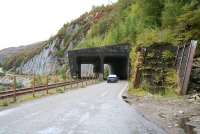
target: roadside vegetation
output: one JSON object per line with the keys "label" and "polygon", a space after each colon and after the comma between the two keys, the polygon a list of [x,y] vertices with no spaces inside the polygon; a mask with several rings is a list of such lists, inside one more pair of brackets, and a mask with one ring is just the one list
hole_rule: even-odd
{"label": "roadside vegetation", "polygon": [[[13,56],[6,60],[3,66],[5,68],[8,70],[14,67],[17,67],[24,63],[36,54],[40,52],[43,48],[48,47],[47,44],[56,38],[63,39],[64,41],[64,46],[60,46],[61,42],[56,44],[57,51],[55,56],[60,58],[64,57],[66,51],[69,45],[72,44],[77,47],[75,49],[87,48],[96,47],[107,45],[112,45],[126,42],[132,44],[132,51],[130,55],[131,60],[132,68],[134,68],[136,60],[136,51],[138,47],[147,47],[157,43],[167,42],[173,45],[180,45],[191,40],[196,40],[200,41],[200,4],[199,0],[118,0],[118,2],[111,5],[104,6],[94,7],[91,11],[84,14],[77,19],[69,23],[64,24],[57,34],[41,45],[33,50],[25,50],[21,53]],[[67,72],[68,68],[64,68],[58,71],[62,79],[67,79],[66,70]],[[45,78],[38,78],[37,83],[40,84],[45,83]],[[173,55],[169,52],[167,52],[162,55],[171,58],[169,57]],[[197,56],[200,56],[200,46],[198,49]],[[175,80],[171,79],[170,82],[172,81],[175,82]],[[166,87],[167,89],[171,89],[171,87]],[[73,29],[73,34],[68,31],[72,31]],[[105,72],[106,76],[109,72]]]}
{"label": "roadside vegetation", "polygon": [[[56,38],[64,39],[64,47],[61,47],[59,43],[56,47],[58,51],[54,54],[58,57],[63,57],[66,50],[72,42],[76,47],[75,49],[95,47],[107,45],[110,45],[127,42],[131,44],[133,47],[147,46],[151,45],[156,42],[166,42],[171,43],[174,45],[182,44],[182,42],[186,42],[192,39],[195,40],[200,40],[200,34],[199,30],[200,26],[200,4],[198,0],[130,0],[119,0],[118,2],[111,5],[94,7],[91,11],[84,14],[77,19],[69,23],[64,24],[62,28],[58,32],[55,36],[52,37],[41,46],[28,50],[27,49],[21,53],[8,58],[4,64],[4,68],[8,70],[15,66],[19,66],[24,63],[47,46],[44,44],[47,44]],[[79,26],[74,30],[73,34],[66,32],[77,26],[72,24],[78,24]],[[134,59],[134,52],[129,56]],[[198,52],[200,55],[200,47]],[[17,59],[14,57],[18,57]]]}
{"label": "roadside vegetation", "polygon": [[24,63],[37,54],[46,46],[46,42],[44,41],[42,42],[40,42],[26,46],[22,46],[18,48],[17,47],[15,51],[12,51],[8,49],[3,51],[7,51],[6,58],[5,56],[5,61],[3,62],[1,66],[2,66],[4,70],[10,70],[10,68],[13,72],[14,70],[14,69],[18,67],[22,64]]}
{"label": "roadside vegetation", "polygon": [[[132,51],[130,55],[132,62],[132,68],[134,68],[136,60],[136,52],[137,48],[142,47],[148,47],[159,43],[165,45],[165,43],[171,44],[176,46],[178,45],[182,45],[186,42],[188,42],[191,40],[196,40],[200,41],[200,2],[197,0],[120,0],[110,8],[112,8],[110,13],[104,16],[94,25],[92,27],[87,34],[85,40],[78,44],[77,49],[84,48],[88,48],[116,44],[124,42],[130,43],[132,46]],[[175,93],[177,86],[176,74],[175,70],[166,70],[166,79],[164,93],[158,93],[164,96],[174,96],[177,94]],[[143,83],[143,88],[134,91],[140,95],[143,95],[150,90],[147,84]],[[172,58],[174,55],[167,50],[162,56],[163,58],[168,59]],[[200,56],[200,48],[198,48],[197,56]],[[159,74],[157,77],[159,78]],[[132,90],[129,91],[132,92]]]}
{"label": "roadside vegetation", "polygon": [[175,45],[181,44],[182,42],[186,42],[192,39],[195,40],[200,40],[200,33],[198,29],[200,28],[200,4],[198,0],[144,0],[120,0],[110,8],[113,10],[108,14],[102,17],[102,19],[95,24],[86,35],[86,39],[77,46],[77,48],[92,47],[118,43],[123,42],[127,42],[132,43],[133,47],[140,46],[147,46],[151,45],[156,42],[166,42],[171,43]]}

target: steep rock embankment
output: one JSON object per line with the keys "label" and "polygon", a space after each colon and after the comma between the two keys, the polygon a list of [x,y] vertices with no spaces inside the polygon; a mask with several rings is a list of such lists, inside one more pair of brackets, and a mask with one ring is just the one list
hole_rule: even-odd
{"label": "steep rock embankment", "polygon": [[95,9],[88,13],[86,13],[70,23],[64,24],[64,25],[58,32],[55,36],[50,38],[46,43],[45,47],[39,53],[35,55],[26,62],[21,64],[17,69],[18,73],[27,74],[41,74],[39,75],[47,74],[51,74],[57,72],[57,71],[68,67],[68,57],[67,53],[70,49],[71,50],[77,46],[80,42],[84,40],[88,32],[90,31],[91,27],[105,15],[108,13],[108,7],[110,10],[110,6],[106,7],[103,6],[103,7]]}
{"label": "steep rock embankment", "polygon": [[26,64],[22,64],[17,70],[19,73],[26,74],[49,74],[54,72],[59,66],[59,63],[58,65],[57,61],[53,55],[56,51],[55,47],[56,43],[58,43],[59,40],[58,40],[54,39],[56,40],[51,41],[46,45],[48,46],[44,48],[40,53],[36,55],[25,63]]}

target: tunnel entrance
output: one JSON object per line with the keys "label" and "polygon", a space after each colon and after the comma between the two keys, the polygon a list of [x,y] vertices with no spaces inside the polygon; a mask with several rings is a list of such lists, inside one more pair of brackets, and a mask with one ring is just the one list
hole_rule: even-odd
{"label": "tunnel entrance", "polygon": [[103,79],[105,74],[105,64],[109,66],[111,75],[112,74],[116,74],[120,79],[124,80],[129,78],[130,72],[130,64],[129,60],[130,46],[129,44],[118,44],[120,45],[115,45],[102,47],[94,48],[84,49],[69,51],[68,54],[70,69],[71,75],[74,76],[80,77],[84,76],[82,74],[83,69],[85,70],[89,69],[89,66],[84,68],[81,66],[85,65],[89,65],[89,64],[93,66],[93,69],[89,71],[89,74],[95,74],[101,79]]}
{"label": "tunnel entrance", "polygon": [[108,64],[110,67],[110,73],[112,74],[116,74],[119,78],[123,80],[128,79],[129,73],[128,69],[130,68],[128,67],[129,65],[128,57],[118,56],[120,57],[115,56],[117,57],[113,56],[107,56],[109,57],[105,57],[104,60],[104,64]]}

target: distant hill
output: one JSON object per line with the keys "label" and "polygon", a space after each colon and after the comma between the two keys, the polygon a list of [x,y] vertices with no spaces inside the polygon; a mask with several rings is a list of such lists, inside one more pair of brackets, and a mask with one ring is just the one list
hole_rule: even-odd
{"label": "distant hill", "polygon": [[[0,63],[3,63],[5,69],[9,70],[16,65],[19,73],[26,74],[47,74],[54,73],[59,71],[63,72],[63,68],[66,72],[68,68],[68,56],[67,52],[72,49],[88,48],[112,44],[116,44],[126,42],[131,43],[134,51],[138,47],[149,46],[155,43],[164,42],[170,43],[176,45],[182,44],[191,40],[198,40],[200,43],[200,34],[199,30],[200,26],[200,2],[197,0],[180,0],[182,1],[166,0],[117,0],[119,1],[110,5],[95,7],[89,12],[86,12],[78,18],[70,22],[65,23],[60,29],[55,36],[51,37],[48,41],[40,43],[33,44],[27,47],[11,48],[0,51]],[[130,56],[134,65],[135,54],[133,51]],[[200,57],[200,45],[199,46],[197,54]]]}
{"label": "distant hill", "polygon": [[22,62],[24,59],[24,61],[34,55],[38,52],[44,47],[45,43],[45,41],[40,41],[42,42],[37,42],[29,45],[16,47],[12,47],[1,50],[0,51],[0,64],[4,66],[4,67],[8,67],[13,65],[16,62],[14,61],[19,61],[19,58]]}

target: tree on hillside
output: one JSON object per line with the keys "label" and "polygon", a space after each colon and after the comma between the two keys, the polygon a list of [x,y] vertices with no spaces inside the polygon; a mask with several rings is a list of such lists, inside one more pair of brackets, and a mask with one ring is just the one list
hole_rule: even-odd
{"label": "tree on hillside", "polygon": [[139,6],[140,14],[143,18],[144,19],[144,23],[149,26],[161,26],[161,14],[164,7],[164,3],[163,0],[136,0],[136,4],[140,5]]}

